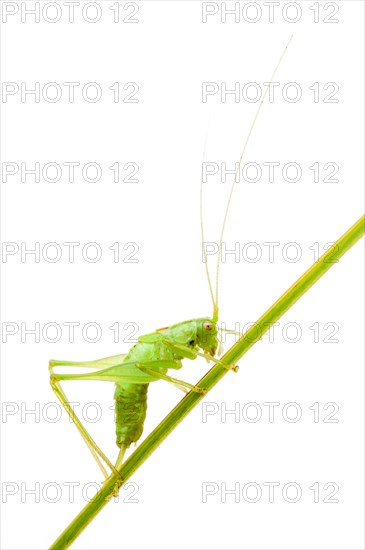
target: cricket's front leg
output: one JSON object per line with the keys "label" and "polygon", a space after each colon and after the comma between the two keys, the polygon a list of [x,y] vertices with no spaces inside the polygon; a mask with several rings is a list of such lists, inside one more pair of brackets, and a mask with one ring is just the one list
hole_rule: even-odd
{"label": "cricket's front leg", "polygon": [[[196,386],[182,380],[171,377],[159,371],[154,369],[152,365],[148,366],[143,363],[139,363],[141,364],[137,364],[138,368],[144,372],[152,376],[156,377],[156,379],[164,380],[174,385],[186,393],[189,391],[192,391],[204,395],[207,393],[207,389]],[[158,363],[158,361],[155,362]]]}
{"label": "cricket's front leg", "polygon": [[238,365],[227,365],[219,359],[206,353],[197,350],[197,349],[186,346],[182,344],[178,344],[166,338],[164,342],[174,353],[188,359],[194,360],[198,356],[206,359],[208,362],[211,361],[222,366],[223,368],[236,372],[240,369]]}

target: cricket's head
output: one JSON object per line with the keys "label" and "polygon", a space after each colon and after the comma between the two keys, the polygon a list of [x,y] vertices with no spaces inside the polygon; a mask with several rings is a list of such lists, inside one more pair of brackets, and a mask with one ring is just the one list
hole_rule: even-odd
{"label": "cricket's head", "polygon": [[215,320],[209,317],[204,317],[202,318],[192,319],[167,327],[157,329],[157,332],[163,332],[176,343],[187,347],[199,349],[208,354],[214,357],[219,346],[218,333],[218,328]]}
{"label": "cricket's head", "polygon": [[196,320],[196,345],[206,353],[212,356],[215,356],[219,344],[218,337],[218,329],[216,323],[213,319],[209,318],[200,318]]}

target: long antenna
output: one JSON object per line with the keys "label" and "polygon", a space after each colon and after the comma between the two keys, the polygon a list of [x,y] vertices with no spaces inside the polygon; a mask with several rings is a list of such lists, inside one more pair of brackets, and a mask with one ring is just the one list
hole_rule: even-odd
{"label": "long antenna", "polygon": [[218,256],[216,268],[216,279],[215,300],[213,296],[214,314],[218,314],[218,300],[219,278],[220,258],[223,239],[227,218],[236,181],[242,160],[248,144],[257,119],[270,87],[270,86],[274,79],[277,71],[293,37],[292,34],[280,57],[272,74],[271,78],[257,109],[241,153],[232,184],[229,195],[225,212],[220,238],[218,249]]}
{"label": "long antenna", "polygon": [[202,168],[200,186],[200,216],[201,238],[203,256],[208,284],[212,302],[213,306],[213,320],[217,321],[218,317],[218,310],[217,305],[214,299],[213,289],[210,276],[207,260],[206,250],[204,244],[204,234],[203,211],[203,167],[205,159],[207,140],[209,127],[208,127],[205,138],[203,156]]}

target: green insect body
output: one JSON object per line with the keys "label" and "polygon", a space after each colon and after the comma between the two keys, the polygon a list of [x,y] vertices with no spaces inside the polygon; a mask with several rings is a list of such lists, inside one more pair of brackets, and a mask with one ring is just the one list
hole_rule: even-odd
{"label": "green insect body", "polygon": [[[156,361],[156,366],[151,368],[151,371],[155,369],[161,374],[166,375],[167,367],[162,368],[158,366],[160,361],[167,361],[174,365],[169,368],[180,369],[182,365],[181,360],[185,357],[175,344],[186,347],[185,353],[190,350],[200,349],[214,356],[217,348],[217,331],[212,320],[205,318],[182,322],[175,325],[141,337],[136,345],[132,347],[125,359],[125,363],[133,363],[142,365],[147,362]],[[143,430],[143,424],[146,416],[148,384],[126,383],[117,383],[114,396],[115,400],[116,422],[116,442],[119,448],[127,448],[141,437]]]}
{"label": "green insect body", "polygon": [[[149,383],[160,380],[170,382],[184,391],[191,390],[204,393],[204,389],[166,375],[169,369],[181,369],[183,358],[194,359],[198,356],[202,356],[209,360],[220,361],[214,358],[218,345],[218,334],[216,322],[207,317],[182,322],[139,337],[138,342],[132,347],[127,355],[119,355],[93,361],[85,362],[60,361],[54,360],[50,361],[51,385],[63,405],[77,426],[106,477],[108,475],[100,461],[101,458],[113,470],[121,465],[126,450],[141,437],[147,408],[147,393]],[[70,407],[59,382],[67,380],[95,380],[116,382],[115,397],[116,442],[121,451],[114,467],[83,427],[80,421]],[[53,371],[54,367],[64,367],[66,366],[85,367],[96,371],[85,374],[60,374]]]}

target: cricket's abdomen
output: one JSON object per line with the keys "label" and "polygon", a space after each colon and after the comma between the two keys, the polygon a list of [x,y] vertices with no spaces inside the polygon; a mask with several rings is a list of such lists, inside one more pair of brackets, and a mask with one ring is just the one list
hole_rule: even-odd
{"label": "cricket's abdomen", "polygon": [[[127,448],[141,437],[146,416],[148,383],[117,383],[114,396],[115,404],[116,442],[119,448],[123,446]],[[131,362],[135,362],[142,365],[146,362],[156,362],[155,367],[156,375],[160,372],[165,373],[167,369],[159,367],[158,360],[171,360],[175,359],[174,355],[162,342],[148,343],[143,343],[139,342],[133,346],[124,360],[125,363]],[[143,371],[136,369],[135,375],[142,374]],[[155,380],[159,380],[157,375]]]}
{"label": "cricket's abdomen", "polygon": [[147,393],[149,384],[116,384],[116,388],[114,396],[115,400],[116,442],[119,448],[123,446],[127,448],[141,437],[146,416],[147,404]]}

